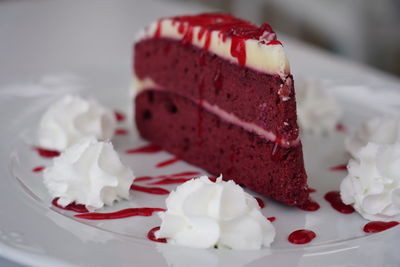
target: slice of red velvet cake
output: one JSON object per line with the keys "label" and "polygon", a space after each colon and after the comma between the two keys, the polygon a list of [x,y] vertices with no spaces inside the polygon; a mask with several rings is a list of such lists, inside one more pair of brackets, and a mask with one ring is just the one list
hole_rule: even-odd
{"label": "slice of red velvet cake", "polygon": [[141,136],[188,162],[198,166],[215,175],[223,174],[224,179],[232,179],[250,189],[289,205],[300,205],[308,199],[307,177],[304,168],[302,150],[297,123],[295,96],[292,75],[281,43],[276,39],[276,35],[268,24],[258,27],[246,21],[224,14],[202,14],[191,16],[184,16],[160,19],[144,30],[134,47],[134,73],[137,83],[138,92],[135,98],[135,120]]}

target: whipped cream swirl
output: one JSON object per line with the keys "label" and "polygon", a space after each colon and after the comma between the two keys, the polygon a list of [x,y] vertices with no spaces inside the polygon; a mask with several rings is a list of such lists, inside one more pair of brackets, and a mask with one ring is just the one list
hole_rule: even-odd
{"label": "whipped cream swirl", "polygon": [[368,143],[355,154],[355,158],[350,160],[348,166],[348,174],[342,182],[340,187],[341,197],[344,203],[352,205],[363,217],[369,220],[391,221],[400,219],[400,143],[389,145],[381,145],[374,143]]}
{"label": "whipped cream swirl", "polygon": [[103,106],[93,99],[86,100],[76,95],[67,95],[49,107],[42,117],[39,125],[38,136],[40,147],[62,151],[68,147],[77,143],[83,138],[93,136],[100,140],[108,140],[113,137],[116,126],[116,120],[112,110]]}
{"label": "whipped cream swirl", "polygon": [[53,159],[53,165],[45,169],[44,174],[44,183],[48,189],[51,197],[59,197],[58,205],[65,206],[73,202],[85,205],[90,210],[102,208],[104,204],[108,205],[112,205],[114,201],[128,198],[130,187],[134,179],[133,172],[122,164],[117,153],[114,149],[112,144],[108,142],[97,141],[93,136],[82,140],[77,144],[66,149],[60,156]]}
{"label": "whipped cream swirl", "polygon": [[215,183],[210,181],[206,175],[202,177],[188,181],[183,184],[170,194],[166,201],[167,211],[159,213],[162,222],[160,230],[155,233],[157,238],[167,238],[168,243],[198,248],[210,248],[216,246],[242,250],[259,249],[263,246],[270,246],[275,236],[275,230],[273,226],[262,214],[255,198],[248,194],[239,186],[232,181],[222,181],[222,177],[219,177]]}
{"label": "whipped cream swirl", "polygon": [[296,87],[296,93],[297,109],[298,121],[300,128],[304,131],[318,134],[327,133],[334,131],[343,112],[333,96],[328,95],[323,89],[323,85],[321,81],[313,80],[303,80],[298,83]]}
{"label": "whipped cream swirl", "polygon": [[345,139],[345,145],[346,149],[353,157],[357,157],[357,155],[361,148],[371,142],[379,144],[393,144],[400,141],[400,118],[390,117],[376,117],[361,125],[352,135]]}

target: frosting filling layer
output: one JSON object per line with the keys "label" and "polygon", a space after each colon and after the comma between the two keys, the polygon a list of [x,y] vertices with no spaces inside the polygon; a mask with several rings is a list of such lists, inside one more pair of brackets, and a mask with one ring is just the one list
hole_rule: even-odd
{"label": "frosting filling layer", "polygon": [[241,20],[235,19],[228,15],[214,14],[204,14],[196,17],[191,16],[163,19],[158,20],[142,31],[137,38],[139,40],[151,38],[163,38],[179,40],[186,44],[190,44],[215,54],[233,63],[251,68],[261,72],[279,75],[284,80],[290,73],[290,69],[288,61],[282,45],[276,38],[276,35],[268,24],[264,24],[259,28],[247,22]]}
{"label": "frosting filling layer", "polygon": [[[226,111],[218,106],[219,105],[212,104],[205,100],[201,99],[190,98],[191,100],[202,108],[218,117],[222,120],[244,129],[245,130],[256,134],[262,138],[268,141],[273,142],[283,147],[292,147],[298,145],[300,140],[299,136],[294,140],[286,140],[278,136],[274,133],[266,130],[259,126],[253,123],[247,122],[242,120],[235,115]],[[137,91],[134,95],[146,90],[153,90],[166,91],[162,87],[158,85],[150,78],[146,78],[141,80],[136,77],[136,85],[135,87]],[[187,96],[184,97],[188,98]]]}

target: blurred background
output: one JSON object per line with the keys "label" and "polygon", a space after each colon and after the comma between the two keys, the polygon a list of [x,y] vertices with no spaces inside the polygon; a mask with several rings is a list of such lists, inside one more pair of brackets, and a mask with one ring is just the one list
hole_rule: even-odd
{"label": "blurred background", "polygon": [[228,12],[258,24],[269,22],[275,30],[297,38],[350,59],[373,66],[387,72],[400,76],[400,0],[395,0],[168,0],[173,1],[200,3],[222,11]]}

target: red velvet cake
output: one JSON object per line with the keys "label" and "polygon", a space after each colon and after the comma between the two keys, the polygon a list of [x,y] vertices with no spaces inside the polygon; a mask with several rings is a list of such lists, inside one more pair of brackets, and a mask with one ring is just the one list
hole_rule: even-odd
{"label": "red velvet cake", "polygon": [[281,43],[276,39],[276,35],[268,24],[258,27],[246,21],[224,14],[202,14],[161,19],[151,25],[142,32],[134,47],[134,73],[137,83],[137,93],[135,99],[135,118],[138,129],[142,137],[187,161],[202,168],[215,175],[223,174],[223,179],[231,179],[252,190],[288,205],[302,205],[308,198],[307,177],[304,168],[302,150],[297,123],[295,96],[292,75]]}

